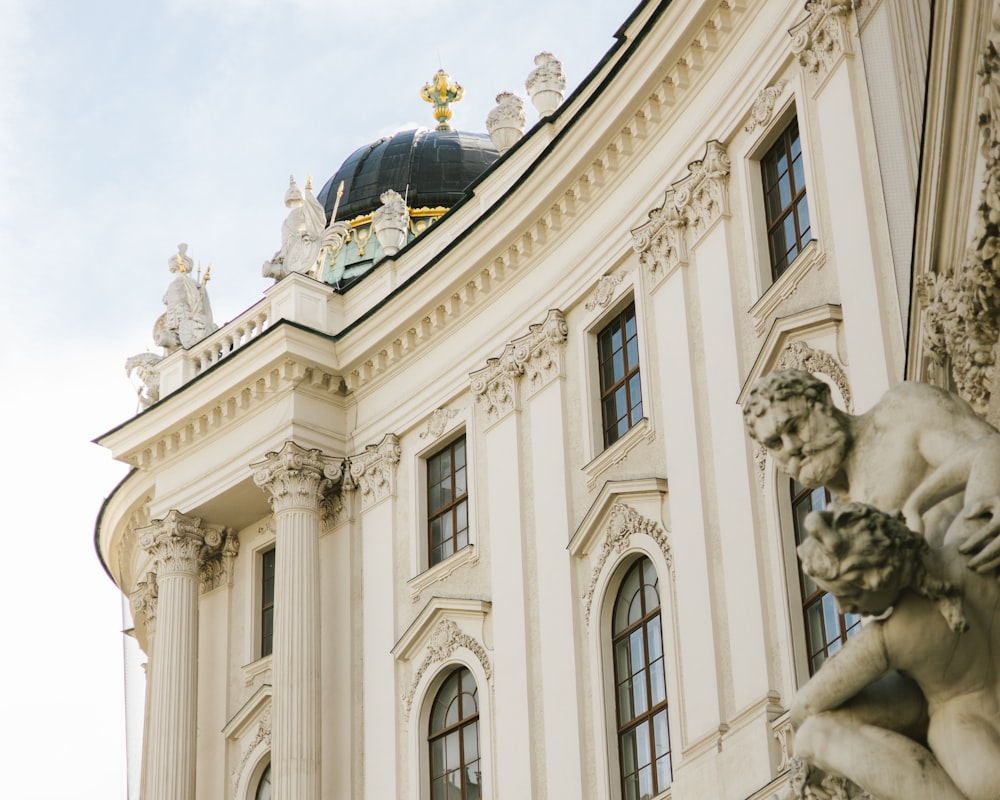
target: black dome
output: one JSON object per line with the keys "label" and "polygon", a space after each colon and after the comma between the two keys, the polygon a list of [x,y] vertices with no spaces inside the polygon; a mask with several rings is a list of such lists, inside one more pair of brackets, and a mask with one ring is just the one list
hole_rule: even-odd
{"label": "black dome", "polygon": [[464,190],[500,156],[487,135],[457,131],[409,130],[380,139],[355,151],[324,186],[317,197],[329,216],[333,211],[338,186],[344,181],[344,191],[337,214],[338,219],[345,220],[374,212],[381,204],[380,195],[390,188],[405,196],[409,208],[453,206],[464,196]]}

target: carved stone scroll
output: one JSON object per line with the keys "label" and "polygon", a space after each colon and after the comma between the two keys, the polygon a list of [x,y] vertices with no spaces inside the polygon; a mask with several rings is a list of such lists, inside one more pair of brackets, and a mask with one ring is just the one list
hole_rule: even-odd
{"label": "carved stone scroll", "polygon": [[810,74],[819,77],[824,75],[843,53],[850,51],[850,34],[847,28],[847,17],[858,4],[859,0],[810,0],[806,4],[807,17],[789,30],[792,41],[791,48],[803,68]]}

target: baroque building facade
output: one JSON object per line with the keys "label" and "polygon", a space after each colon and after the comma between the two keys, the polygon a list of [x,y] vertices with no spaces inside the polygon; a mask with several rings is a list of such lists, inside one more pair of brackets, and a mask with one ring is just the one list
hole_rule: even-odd
{"label": "baroque building facade", "polygon": [[[263,268],[276,282],[244,313],[215,331],[202,281],[188,277],[183,249],[171,259],[178,289],[158,330],[178,334],[163,356],[129,361],[144,380],[143,411],[97,440],[133,468],[101,508],[95,534],[101,564],[131,602],[135,635],[148,661],[141,783],[142,798],[320,798],[526,798],[771,800],[789,784],[789,698],[857,624],[799,574],[794,554],[799,518],[826,498],[793,485],[744,432],[740,403],[757,377],[791,365],[820,375],[845,410],[864,410],[906,376],[957,387],[985,415],[994,407],[997,239],[994,9],[982,4],[857,0],[646,0],[626,20],[607,56],[568,97],[557,59],[540,53],[527,87],[541,117],[525,134],[525,102],[505,92],[487,124],[494,139],[450,130],[450,107],[463,93],[441,73],[423,89],[439,123],[437,131],[397,134],[352,155],[317,196],[291,182],[282,248]],[[393,147],[410,153],[414,194],[402,197]],[[446,178],[430,155],[448,150],[467,172]]]}

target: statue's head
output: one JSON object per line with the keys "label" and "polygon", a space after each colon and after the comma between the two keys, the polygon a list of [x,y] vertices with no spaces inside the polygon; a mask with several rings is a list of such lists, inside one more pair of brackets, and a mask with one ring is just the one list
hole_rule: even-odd
{"label": "statue's head", "polygon": [[806,487],[814,488],[831,482],[841,469],[851,442],[851,435],[847,416],[833,406],[829,385],[804,370],[790,369],[770,373],[759,379],[752,388],[743,406],[744,421],[751,437],[768,449],[780,467]]}
{"label": "statue's head", "polygon": [[804,521],[808,536],[797,549],[803,570],[823,589],[833,594],[844,613],[881,614],[895,603],[903,589],[918,583],[923,571],[921,556],[929,548],[925,540],[908,529],[901,519],[862,503],[849,503],[809,513]]}
{"label": "statue's head", "polygon": [[301,205],[303,202],[303,196],[295,181],[294,176],[290,176],[289,186],[284,199],[285,205],[290,208]]}

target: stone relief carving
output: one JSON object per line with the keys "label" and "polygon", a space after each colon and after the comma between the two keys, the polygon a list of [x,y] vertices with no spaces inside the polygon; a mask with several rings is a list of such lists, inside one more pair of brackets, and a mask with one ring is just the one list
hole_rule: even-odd
{"label": "stone relief carving", "polygon": [[262,713],[254,736],[243,749],[240,764],[231,771],[232,786],[234,791],[238,788],[240,781],[248,765],[249,758],[261,743],[266,743],[268,749],[270,748],[272,723],[271,718],[271,709],[269,705]]}
{"label": "stone relief carving", "polygon": [[757,127],[767,125],[771,119],[776,100],[780,97],[788,83],[786,79],[780,79],[774,84],[761,90],[758,95],[751,109],[750,120],[745,127],[745,132],[752,133]]}
{"label": "stone relief carving", "polygon": [[404,708],[404,717],[408,720],[417,687],[425,672],[433,665],[450,658],[457,649],[464,648],[472,652],[482,666],[488,680],[492,681],[492,666],[485,648],[481,643],[462,631],[452,619],[440,619],[429,638],[426,654],[415,672],[408,688],[401,698]]}
{"label": "stone relief carving", "polygon": [[605,308],[610,304],[614,297],[616,288],[622,283],[623,275],[619,273],[612,275],[605,275],[600,278],[597,283],[594,290],[594,296],[587,302],[585,306],[588,311],[594,311],[597,307]]}
{"label": "stone relief carving", "polygon": [[667,534],[661,524],[640,515],[634,508],[617,501],[612,507],[601,550],[597,563],[592,570],[589,586],[582,597],[585,604],[585,618],[589,626],[593,597],[601,571],[612,554],[622,554],[629,548],[632,535],[645,535],[651,537],[666,559],[669,568],[673,570],[673,558]]}
{"label": "stone relief carving", "polygon": [[366,509],[392,495],[395,491],[395,475],[401,452],[398,438],[393,434],[387,434],[378,445],[367,445],[365,452],[350,459],[350,474],[357,486],[361,496],[362,508]]}
{"label": "stone relief carving", "polygon": [[418,434],[421,439],[429,437],[433,439],[439,437],[446,429],[449,421],[460,413],[457,409],[450,409],[438,408],[433,412],[428,420],[426,430]]}
{"label": "stone relief carving", "polygon": [[917,299],[926,309],[922,321],[924,345],[940,367],[945,368],[950,363],[952,376],[959,394],[981,414],[985,414],[992,394],[997,342],[1000,337],[1000,184],[1000,27],[994,3],[992,26],[977,74],[981,84],[979,103],[980,147],[985,163],[985,173],[979,201],[975,206],[974,234],[961,265],[946,274],[930,272],[917,281]]}
{"label": "stone relief carving", "polygon": [[688,239],[695,243],[719,217],[729,213],[728,182],[731,165],[728,154],[721,142],[711,141],[706,144],[705,157],[689,164],[689,174],[666,191],[662,206],[648,212],[649,221],[641,226],[632,230],[633,248],[640,256],[640,263],[647,268],[653,278],[660,278],[678,264],[687,264]]}
{"label": "stone relief carving", "polygon": [[160,380],[157,366],[163,357],[147,352],[134,355],[126,359],[125,370],[130,379],[134,381],[140,410],[147,408],[159,400],[160,390]]}
{"label": "stone relief carving", "polygon": [[239,551],[239,540],[236,532],[228,528],[223,531],[223,543],[221,548],[209,552],[205,558],[201,568],[200,585],[201,593],[209,592],[222,585],[232,585],[234,561]]}
{"label": "stone relief carving", "polygon": [[534,60],[536,67],[529,74],[524,83],[533,104],[541,117],[549,116],[563,102],[567,82],[562,63],[550,51],[537,54]]}
{"label": "stone relief carving", "polygon": [[289,441],[277,452],[268,453],[264,461],[251,464],[256,485],[267,492],[269,502],[274,513],[299,504],[319,508],[324,498],[343,478],[343,460],[325,456],[317,449],[307,450]]}
{"label": "stone relief carving", "polygon": [[[811,537],[799,550],[804,569],[848,611],[878,616],[821,668],[793,701],[790,718],[796,730],[795,754],[806,762],[797,797],[823,796],[826,778],[849,779],[880,800],[921,796],[940,798],[986,797],[1000,785],[1000,714],[996,713],[1000,692],[991,655],[993,630],[985,623],[1000,600],[996,574],[1000,561],[1000,434],[955,395],[925,384],[905,382],[891,389],[869,411],[857,416],[834,407],[828,384],[802,370],[784,370],[760,378],[743,405],[749,434],[768,449],[783,470],[809,488],[826,487],[840,506],[808,516],[805,526]],[[971,701],[972,726],[954,722],[962,714],[950,704],[956,696]],[[882,674],[892,676],[863,698],[856,695]],[[955,749],[986,753],[983,759],[956,760]],[[931,721],[928,752],[920,723],[929,712]],[[978,739],[988,730],[988,746]],[[905,524],[895,514],[901,508]]]}
{"label": "stone relief carving", "polygon": [[860,4],[860,0],[809,0],[805,5],[808,16],[789,30],[792,40],[791,48],[801,65],[807,72],[816,76],[822,76],[849,47],[849,33],[846,26],[846,20],[851,11]]}
{"label": "stone relief carving", "polygon": [[284,201],[289,213],[282,225],[281,238],[281,247],[270,260],[264,262],[262,266],[262,276],[273,278],[276,282],[292,272],[310,273],[317,262],[326,226],[326,212],[312,193],[311,178],[307,181],[304,191],[299,189],[292,175]]}
{"label": "stone relief carving", "polygon": [[519,139],[523,137],[526,121],[524,102],[522,98],[511,92],[502,92],[496,95],[497,104],[488,114],[486,121],[486,128],[495,147],[501,155],[511,148]]}
{"label": "stone relief carving", "polygon": [[554,309],[549,311],[544,322],[529,326],[529,334],[509,342],[500,357],[488,359],[486,367],[470,374],[471,383],[470,388],[476,402],[484,411],[488,424],[493,424],[515,408],[519,381],[522,376],[526,375],[529,391],[536,391],[563,372],[562,360],[565,342],[568,334],[568,326],[561,311]]}

